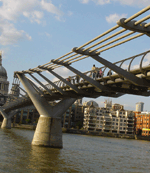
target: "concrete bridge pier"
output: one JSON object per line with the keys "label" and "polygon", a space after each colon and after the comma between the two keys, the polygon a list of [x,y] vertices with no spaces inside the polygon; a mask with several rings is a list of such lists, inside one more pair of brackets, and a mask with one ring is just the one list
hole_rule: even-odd
{"label": "concrete bridge pier", "polygon": [[61,117],[66,111],[75,101],[77,99],[73,98],[68,98],[70,99],[66,99],[62,100],[54,106],[51,106],[49,105],[51,111],[51,118],[50,116],[46,116],[40,115],[36,129],[34,135],[32,142],[32,145],[44,146],[48,147],[61,148],[63,147],[62,138],[62,132]]}
{"label": "concrete bridge pier", "polygon": [[63,147],[62,138],[61,120],[61,118],[56,118],[46,117],[40,116],[34,135],[32,142],[32,145],[44,146],[49,147],[61,148]]}
{"label": "concrete bridge pier", "polygon": [[4,118],[1,126],[2,129],[11,129],[11,118]]}
{"label": "concrete bridge pier", "polygon": [[26,77],[24,74],[19,74],[21,73],[17,74],[17,75],[24,87],[29,96],[40,115],[36,129],[34,135],[32,142],[32,146],[33,145],[48,147],[62,148],[63,147],[62,140],[61,117],[69,107],[73,104],[76,99],[77,98],[70,98],[64,99],[59,102],[54,106],[51,106],[46,99],[42,96],[40,94],[32,84]]}

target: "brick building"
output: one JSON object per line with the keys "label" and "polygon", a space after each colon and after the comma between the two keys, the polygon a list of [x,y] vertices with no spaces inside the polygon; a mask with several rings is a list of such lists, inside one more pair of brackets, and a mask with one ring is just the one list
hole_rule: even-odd
{"label": "brick building", "polygon": [[144,104],[143,102],[140,102],[136,103],[136,111],[134,111],[135,115],[135,134],[145,136],[150,136],[150,112],[143,112]]}
{"label": "brick building", "polygon": [[137,135],[148,136],[150,136],[150,112],[134,112],[135,114],[135,123],[136,121],[135,126],[135,130]]}

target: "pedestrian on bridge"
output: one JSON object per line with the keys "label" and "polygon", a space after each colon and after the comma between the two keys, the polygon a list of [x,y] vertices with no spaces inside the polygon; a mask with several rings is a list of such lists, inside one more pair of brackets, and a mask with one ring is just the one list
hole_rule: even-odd
{"label": "pedestrian on bridge", "polygon": [[80,77],[81,76],[76,75],[76,83],[79,83]]}
{"label": "pedestrian on bridge", "polygon": [[68,82],[71,82],[71,78],[70,75],[67,79]]}
{"label": "pedestrian on bridge", "polygon": [[112,74],[113,73],[109,70],[107,74],[107,76],[111,76]]}
{"label": "pedestrian on bridge", "polygon": [[93,64],[92,71],[92,75],[94,80],[95,79],[97,70],[96,69],[95,64]]}
{"label": "pedestrian on bridge", "polygon": [[97,73],[97,78],[101,78],[103,74],[103,71],[100,69],[102,68],[100,68]]}

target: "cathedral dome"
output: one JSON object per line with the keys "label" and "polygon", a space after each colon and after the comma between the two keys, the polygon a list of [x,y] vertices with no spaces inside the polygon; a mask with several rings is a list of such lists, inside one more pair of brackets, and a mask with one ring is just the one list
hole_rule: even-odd
{"label": "cathedral dome", "polygon": [[2,57],[0,52],[0,77],[2,78],[4,78],[2,77],[7,78],[7,71],[5,69],[2,65]]}
{"label": "cathedral dome", "polygon": [[5,69],[1,64],[0,66],[0,77],[7,77],[7,73]]}
{"label": "cathedral dome", "polygon": [[0,106],[3,106],[6,102],[8,96],[8,92],[9,82],[7,80],[7,72],[3,66],[2,65],[2,53],[0,50]]}

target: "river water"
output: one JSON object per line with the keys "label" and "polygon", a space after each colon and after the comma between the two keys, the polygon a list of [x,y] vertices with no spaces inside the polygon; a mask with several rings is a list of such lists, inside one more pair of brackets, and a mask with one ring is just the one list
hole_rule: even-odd
{"label": "river water", "polygon": [[45,148],[43,147],[31,146],[31,142],[33,137],[34,131],[32,130],[13,129],[9,130],[4,130],[0,129],[0,173],[57,173],[61,172],[66,173],[74,173],[76,172],[87,173],[145,173],[150,172],[150,142],[146,141],[112,138],[101,137],[81,135],[69,134],[63,134],[63,149]]}

